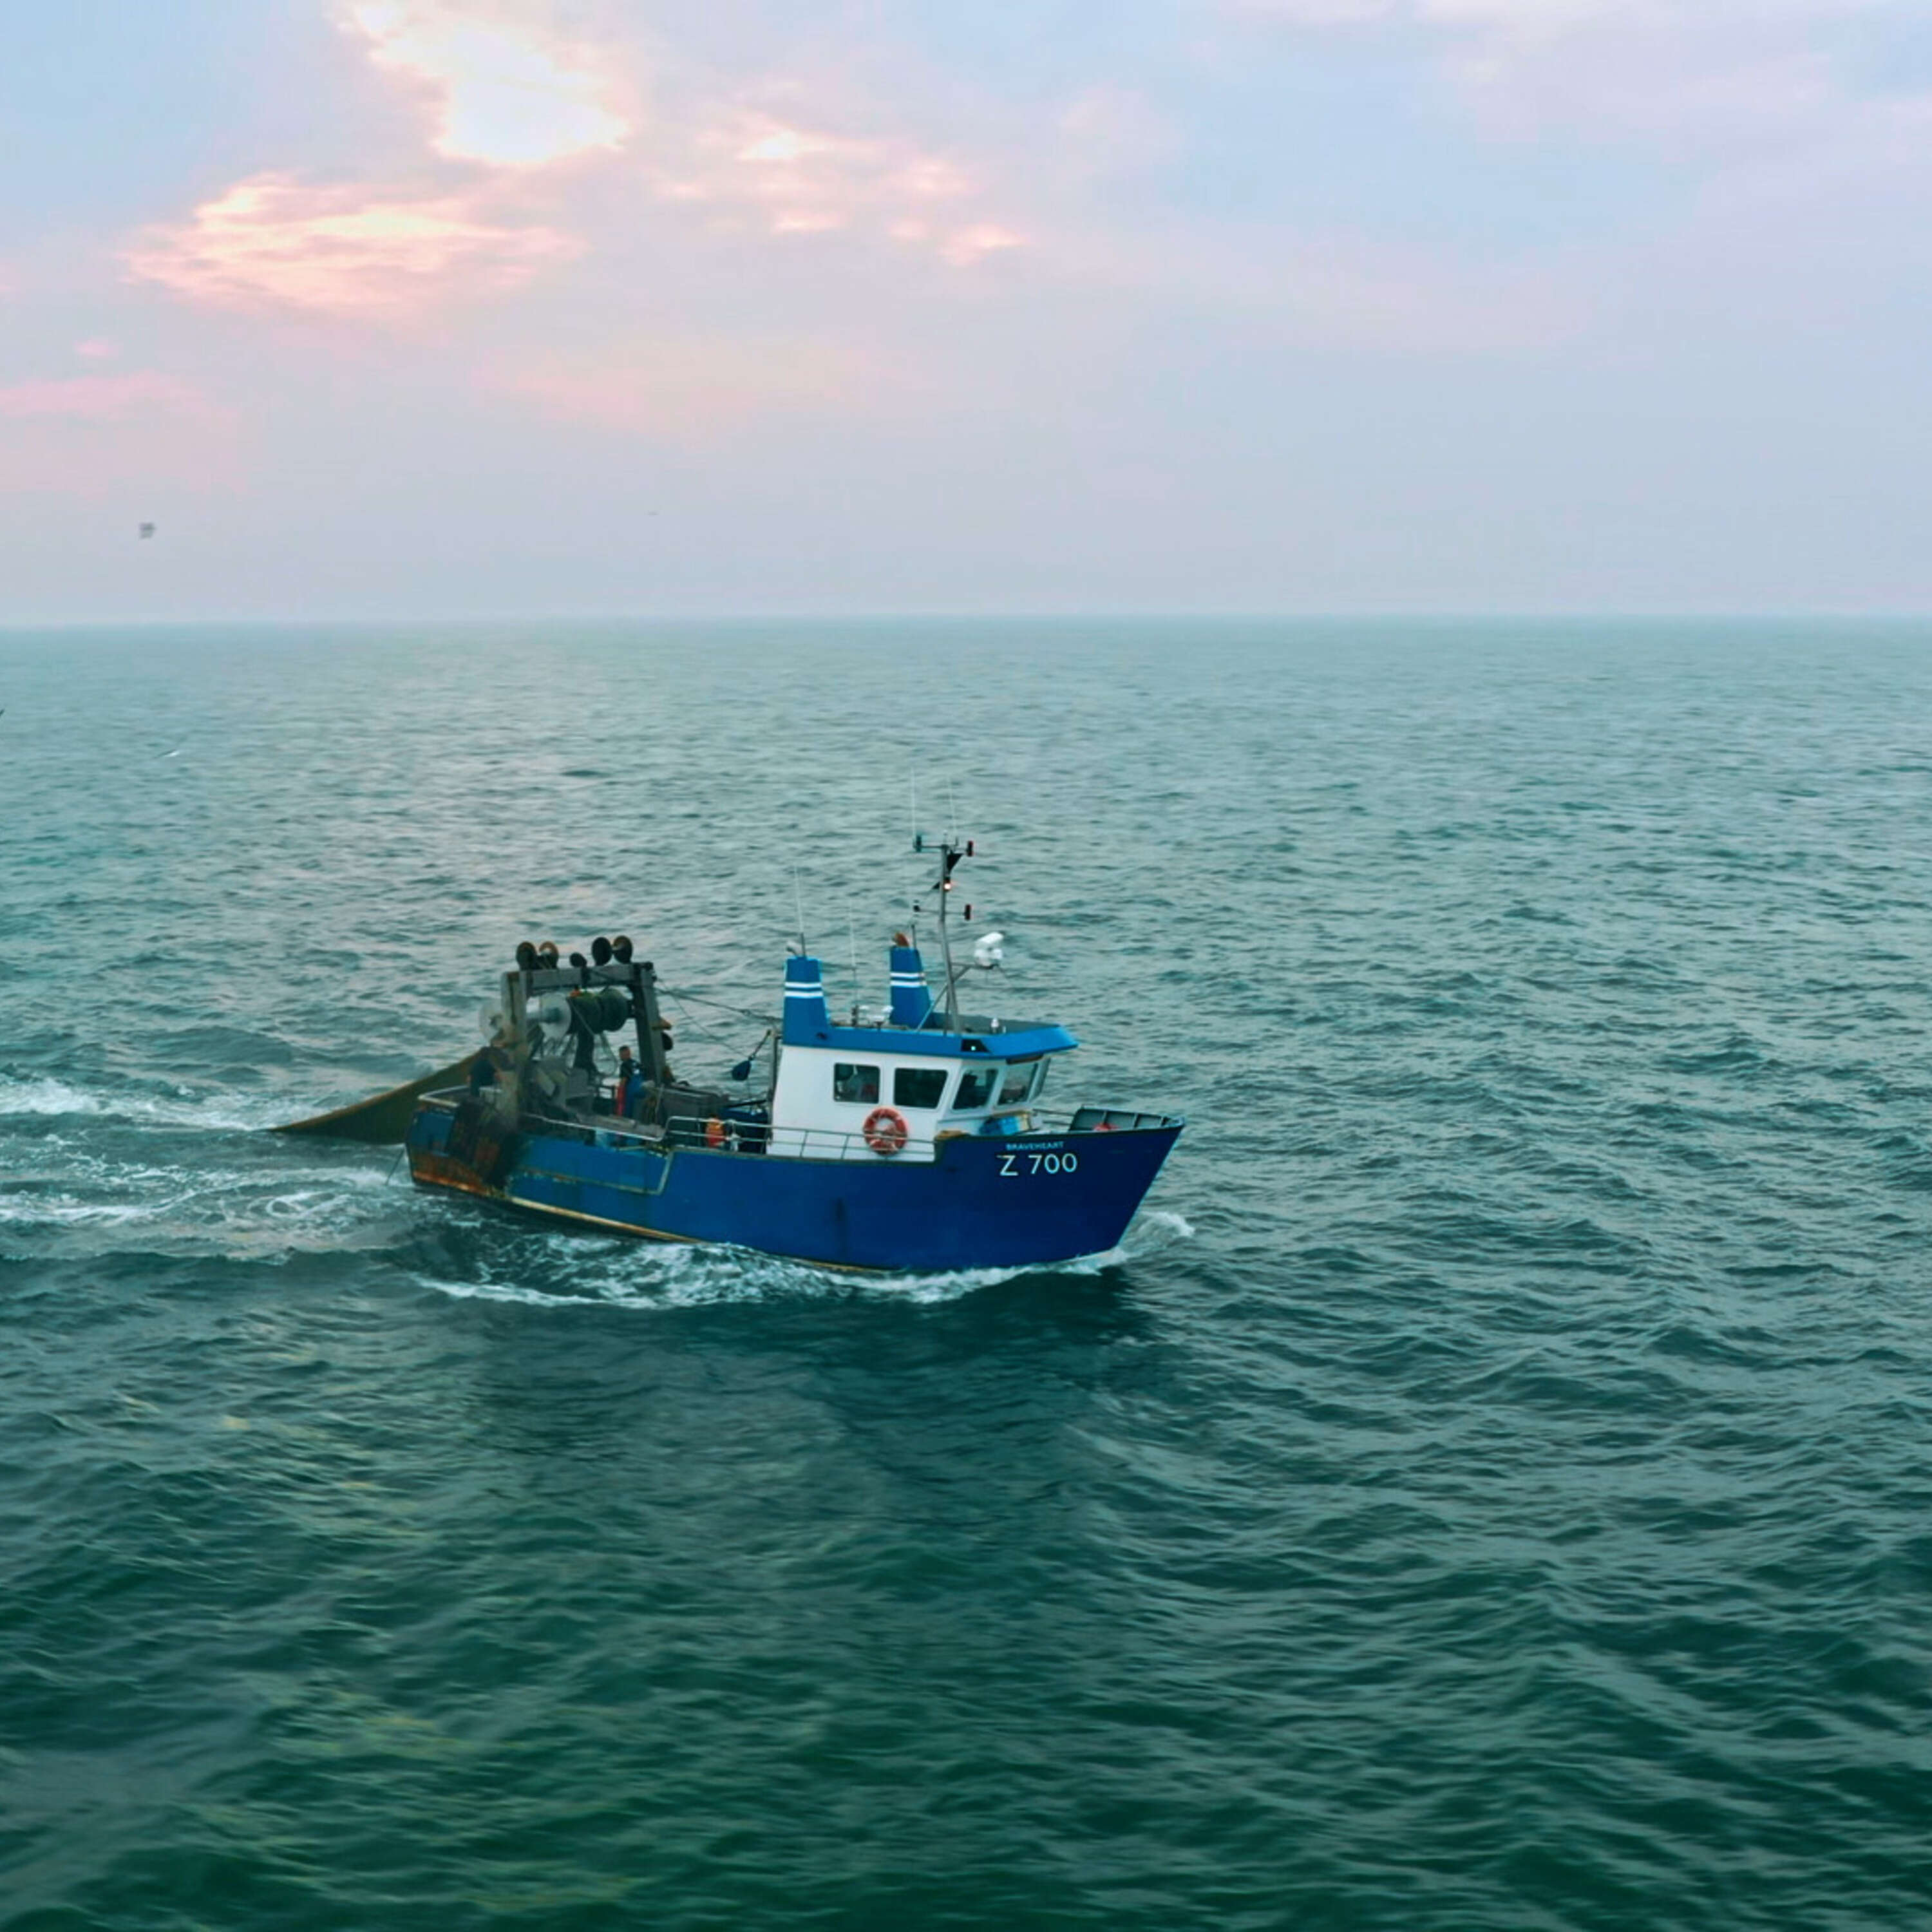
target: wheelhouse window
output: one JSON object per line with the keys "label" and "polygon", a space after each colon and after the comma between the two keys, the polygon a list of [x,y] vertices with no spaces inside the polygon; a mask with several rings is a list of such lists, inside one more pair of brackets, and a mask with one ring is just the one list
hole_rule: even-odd
{"label": "wheelhouse window", "polygon": [[942,1103],[949,1076],[948,1070],[899,1067],[894,1072],[893,1096],[895,1104],[902,1107],[929,1109],[938,1108]]}
{"label": "wheelhouse window", "polygon": [[1033,1094],[1041,1063],[1034,1061],[1010,1064],[1006,1069],[1000,1087],[998,1104],[1003,1107],[1023,1104]]}
{"label": "wheelhouse window", "polygon": [[838,1102],[858,1104],[877,1104],[880,1095],[880,1069],[876,1065],[835,1063],[833,1069],[834,1098]]}
{"label": "wheelhouse window", "polygon": [[991,1100],[998,1076],[998,1069],[991,1066],[968,1069],[962,1074],[954,1102],[955,1111],[976,1111],[985,1108]]}

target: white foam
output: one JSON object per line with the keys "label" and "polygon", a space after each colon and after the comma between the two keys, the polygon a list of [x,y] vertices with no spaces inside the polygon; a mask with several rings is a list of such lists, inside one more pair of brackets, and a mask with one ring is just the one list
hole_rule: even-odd
{"label": "white foam", "polygon": [[1139,1216],[1131,1234],[1142,1228],[1161,1230],[1177,1239],[1194,1239],[1196,1232],[1193,1226],[1180,1214],[1171,1210],[1147,1210]]}
{"label": "white foam", "polygon": [[[460,1281],[418,1273],[412,1277],[424,1287],[448,1296],[540,1306],[604,1306],[653,1311],[760,1300],[884,1298],[922,1305],[941,1305],[1031,1274],[1096,1276],[1161,1251],[1175,1240],[1193,1238],[1195,1228],[1179,1214],[1157,1209],[1138,1217],[1123,1244],[1112,1250],[1070,1262],[930,1273],[858,1274],[724,1246],[666,1244],[550,1232],[519,1237],[532,1261],[526,1268],[507,1260],[486,1263],[476,1279]],[[553,1286],[532,1287],[529,1276],[550,1275]]]}
{"label": "white foam", "polygon": [[380,1219],[375,1195],[388,1180],[385,1167],[344,1166],[325,1168],[265,1149],[261,1164],[250,1168],[160,1164],[117,1160],[88,1147],[82,1136],[54,1133],[34,1144],[34,1171],[0,1178],[0,1225],[21,1229],[69,1228],[140,1231],[129,1238],[220,1254],[244,1251],[257,1258],[345,1246]]}
{"label": "white foam", "polygon": [[199,1098],[154,1096],[119,1088],[107,1093],[91,1091],[52,1077],[22,1079],[0,1077],[0,1116],[93,1117],[224,1130],[252,1131],[277,1124],[288,1112],[287,1104],[263,1097],[250,1104],[230,1094]]}
{"label": "white foam", "polygon": [[1022,1270],[1005,1270],[922,1276],[864,1275],[723,1245],[659,1244],[620,1237],[604,1238],[562,1232],[519,1235],[515,1253],[484,1262],[476,1278],[460,1281],[419,1273],[414,1276],[424,1287],[459,1298],[515,1302],[532,1306],[594,1305],[656,1311],[746,1302],[852,1298],[881,1294],[921,1302],[950,1300]]}
{"label": "white foam", "polygon": [[484,1261],[476,1278],[462,1282],[418,1274],[422,1285],[454,1296],[544,1306],[591,1305],[656,1310],[764,1299],[825,1289],[824,1271],[730,1249],[695,1245],[664,1245],[627,1238],[548,1232],[518,1236],[510,1253]]}
{"label": "white foam", "polygon": [[172,1210],[178,1202],[160,1204],[86,1202],[68,1196],[20,1197],[16,1200],[0,1199],[0,1225],[116,1226],[153,1219]]}
{"label": "white foam", "polygon": [[0,1114],[62,1116],[102,1112],[98,1100],[52,1078],[20,1082],[0,1077]]}

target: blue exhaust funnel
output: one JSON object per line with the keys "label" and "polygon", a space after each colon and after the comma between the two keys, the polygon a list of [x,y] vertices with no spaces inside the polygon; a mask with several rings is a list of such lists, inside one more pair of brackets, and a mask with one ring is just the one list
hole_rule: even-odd
{"label": "blue exhaust funnel", "polygon": [[787,961],[782,1038],[786,1045],[819,1046],[830,1045],[830,1020],[823,984],[821,962],[811,956],[794,956]]}
{"label": "blue exhaust funnel", "polygon": [[915,947],[896,946],[890,949],[890,1018],[895,1025],[916,1028],[922,1025],[932,1010],[933,1001],[926,983],[921,952]]}

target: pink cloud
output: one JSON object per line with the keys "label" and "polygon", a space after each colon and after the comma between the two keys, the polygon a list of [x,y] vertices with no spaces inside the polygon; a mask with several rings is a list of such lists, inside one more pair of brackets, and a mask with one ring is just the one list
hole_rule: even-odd
{"label": "pink cloud", "polygon": [[926,248],[953,266],[968,266],[993,251],[1025,246],[1025,237],[1001,224],[970,219],[970,205],[980,196],[980,184],[956,160],[902,139],[838,134],[742,104],[718,110],[696,133],[684,166],[660,172],[657,190],[665,200],[710,206],[727,225],[750,219],[776,236],[812,236],[848,230],[888,236],[904,244]]}
{"label": "pink cloud", "polygon": [[550,0],[338,0],[342,26],[364,43],[378,69],[422,91],[433,120],[431,146],[445,158],[525,172],[636,142],[647,154],[644,181],[662,201],[704,206],[718,230],[758,231],[789,241],[842,233],[895,240],[959,268],[1028,244],[1018,227],[984,206],[982,186],[961,160],[900,134],[878,134],[837,112],[820,86],[772,76],[752,87],[722,86],[718,76],[693,70],[666,97],[684,105],[646,124],[638,104],[638,48],[563,36],[556,28]]}
{"label": "pink cloud", "polygon": [[233,412],[186,382],[156,370],[31,380],[0,388],[0,500],[17,496],[43,502],[52,496],[109,501],[128,488],[211,489],[235,486],[245,473],[241,419]]}
{"label": "pink cloud", "polygon": [[122,421],[134,415],[157,411],[186,415],[206,415],[212,408],[207,399],[193,387],[158,372],[142,371],[110,376],[92,376],[27,382],[0,389],[0,417],[15,420],[40,418],[95,422]]}
{"label": "pink cloud", "polygon": [[544,226],[509,225],[492,218],[477,197],[458,195],[416,199],[394,190],[305,185],[285,175],[266,173],[246,179],[196,209],[188,223],[151,229],[124,257],[130,272],[198,303],[232,309],[296,310],[370,320],[406,320],[446,301],[484,298],[507,292],[582,250],[575,238]]}
{"label": "pink cloud", "polygon": [[452,4],[452,0],[354,0],[344,13],[344,26],[364,38],[376,67],[422,86],[436,99],[434,150],[442,157],[507,168],[530,168],[620,145],[632,130],[630,118],[612,104],[625,90],[623,74],[610,58],[585,46],[560,39],[520,8]]}

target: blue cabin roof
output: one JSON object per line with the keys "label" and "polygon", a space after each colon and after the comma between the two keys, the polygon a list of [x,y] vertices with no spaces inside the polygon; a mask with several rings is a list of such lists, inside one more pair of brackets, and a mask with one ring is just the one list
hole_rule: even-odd
{"label": "blue cabin roof", "polygon": [[1054,1024],[1024,1022],[998,1030],[963,1018],[958,1034],[940,1030],[930,1022],[918,1026],[858,1027],[837,1025],[832,1022],[824,989],[821,962],[809,955],[792,956],[788,959],[782,1038],[784,1045],[941,1058],[1022,1059],[1076,1048],[1080,1042],[1068,1029]]}
{"label": "blue cabin roof", "polygon": [[925,1030],[829,1026],[824,1036],[785,1042],[902,1054],[1019,1059],[1077,1048],[1080,1042],[1070,1030],[1058,1025],[1029,1024],[1020,1030],[951,1034]]}

